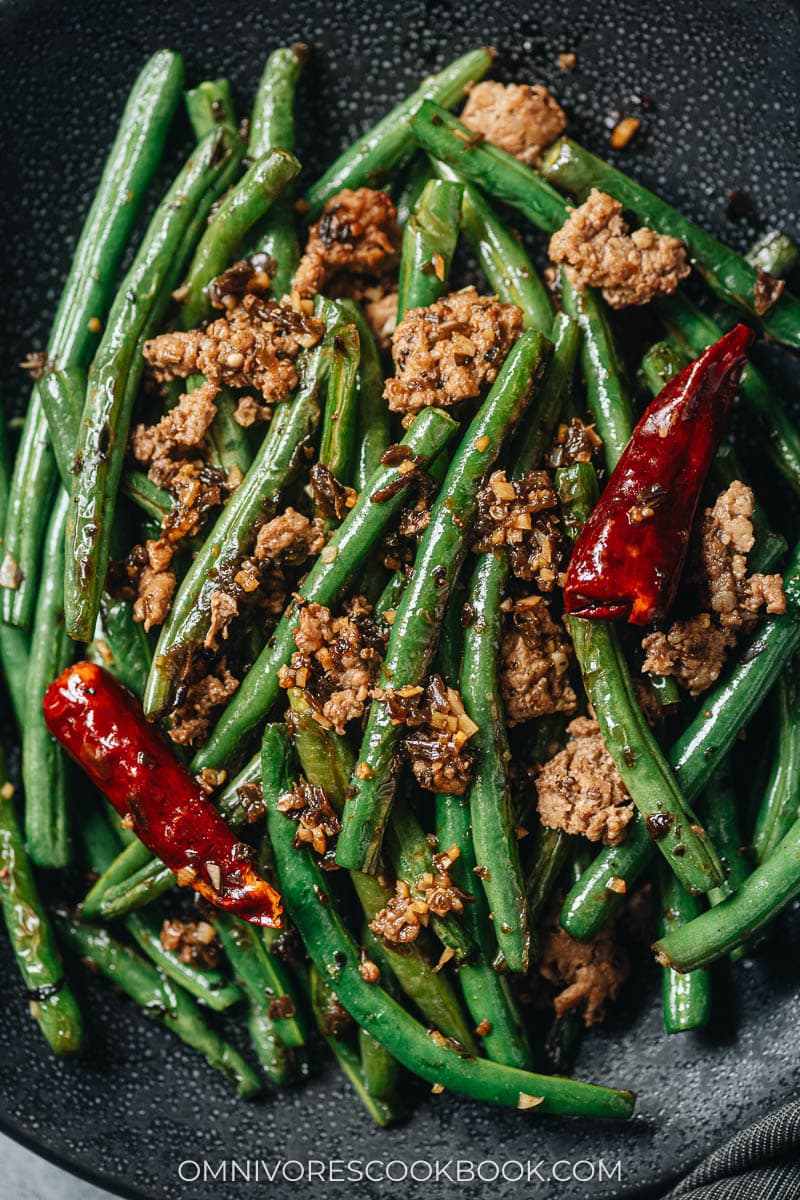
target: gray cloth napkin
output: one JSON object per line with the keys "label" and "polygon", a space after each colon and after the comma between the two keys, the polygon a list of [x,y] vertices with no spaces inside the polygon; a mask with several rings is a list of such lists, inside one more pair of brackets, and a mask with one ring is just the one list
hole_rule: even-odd
{"label": "gray cloth napkin", "polygon": [[662,1200],[800,1200],[800,1101],[791,1101],[736,1134],[706,1158],[675,1187],[664,1196]]}

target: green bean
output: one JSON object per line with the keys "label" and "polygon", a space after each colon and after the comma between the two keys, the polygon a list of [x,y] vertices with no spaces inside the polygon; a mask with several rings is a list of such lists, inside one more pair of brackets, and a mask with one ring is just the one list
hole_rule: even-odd
{"label": "green bean", "polygon": [[710,905],[716,905],[738,889],[750,873],[750,866],[742,844],[738,815],[737,799],[733,783],[730,755],[720,766],[704,793],[707,829],[719,851],[726,870],[726,878],[724,886],[711,891],[706,895]]}
{"label": "green bean", "polygon": [[63,967],[49,919],[40,899],[15,812],[13,787],[8,779],[3,754],[0,750],[0,898],[9,939],[28,994],[30,1009],[51,1049],[61,1057],[76,1054],[81,1049],[82,1031],[81,1015],[69,985],[65,982]]}
{"label": "green bean", "polygon": [[300,171],[300,164],[291,152],[281,149],[272,149],[256,160],[241,179],[224,198],[199,243],[180,292],[187,297],[182,300],[178,321],[182,329],[194,329],[210,314],[211,302],[208,293],[208,285],[225,270],[234,254],[255,224],[263,218],[273,203]]}
{"label": "green bean", "polygon": [[[428,1020],[448,1036],[454,1037],[472,1051],[476,1047],[456,996],[446,976],[430,970],[417,942],[395,948],[378,941],[368,931],[365,935],[373,953],[396,978],[400,986]],[[294,747],[306,778],[312,785],[322,787],[335,811],[341,812],[353,766],[353,753],[345,739],[329,733],[314,720],[309,704],[299,689],[290,689],[289,696],[292,707],[289,721]],[[394,894],[384,882],[352,870],[349,877],[368,922],[386,905]],[[276,753],[275,765],[278,770],[284,760]]]}
{"label": "green bean", "polygon": [[[668,1035],[704,1027],[709,1023],[711,1015],[711,979],[707,970],[701,969],[685,974],[680,974],[668,968],[662,968],[662,994],[664,1025]],[[662,863],[659,874],[660,888],[659,933],[662,937],[693,920],[701,911],[700,902],[684,889],[672,873]]]}
{"label": "green bean", "polygon": [[76,460],[76,475],[68,523],[65,592],[65,610],[69,635],[88,642],[92,634],[105,578],[118,485],[123,466],[132,409],[144,363],[141,351],[143,340],[157,327],[183,265],[182,244],[188,228],[214,203],[215,188],[225,181],[229,165],[236,162],[234,143],[224,130],[209,135],[194,151],[157,210],[114,303],[90,374]]}
{"label": "green bean", "polygon": [[398,182],[396,199],[397,221],[400,228],[404,229],[417,204],[425,186],[432,177],[432,167],[427,155],[421,152],[414,154]]}
{"label": "green bean", "polygon": [[[261,1028],[266,1028],[265,1020],[270,1019],[275,1034],[287,1047],[296,1048],[306,1045],[306,1029],[291,979],[284,964],[267,949],[258,929],[247,922],[228,914],[220,912],[214,915],[219,936],[235,975],[245,992],[250,1008],[259,1011]],[[286,1015],[277,1015],[274,1006],[278,1001],[286,1011]]]}
{"label": "green bean", "polygon": [[[800,645],[800,549],[798,545],[784,574],[787,614],[768,619],[752,636],[735,665],[704,699],[702,708],[673,745],[666,757],[684,795],[691,804],[709,782],[743,728],[758,710],[781,671]],[[619,905],[623,894],[608,889],[609,881],[616,879],[624,881],[628,889],[649,864],[653,849],[644,821],[636,816],[629,826],[626,839],[620,846],[602,849],[580,881],[567,896],[560,921],[570,934],[580,940],[590,940]]]}
{"label": "green bean", "polygon": [[360,339],[355,325],[339,323],[333,336],[331,363],[327,377],[318,460],[342,484],[350,484],[354,462],[357,416],[357,389],[360,354]]}
{"label": "green bean", "polygon": [[566,311],[579,323],[582,334],[582,360],[589,404],[599,436],[603,439],[605,458],[609,471],[613,470],[628,442],[636,422],[631,395],[624,381],[624,370],[615,345],[604,303],[597,292],[587,288],[582,291],[574,289],[562,269],[562,300]]}
{"label": "green bean", "polygon": [[42,579],[32,628],[23,734],[22,772],[25,798],[25,834],[30,856],[37,866],[45,868],[62,868],[70,863],[69,765],[64,751],[47,729],[42,711],[42,700],[47,687],[72,660],[72,644],[64,629],[63,590],[64,564],[64,538],[69,499],[62,488],[51,516],[44,548]]}
{"label": "green bean", "polygon": [[[50,438],[62,485],[68,492],[72,490],[74,459],[87,385],[87,373],[81,366],[74,365],[48,371],[38,383],[38,391],[47,419]],[[161,523],[172,507],[172,500],[168,492],[152,483],[142,471],[126,468],[121,479],[121,489],[145,513]]]}
{"label": "green bean", "polygon": [[433,178],[426,185],[404,229],[398,281],[398,304],[397,317],[398,323],[408,310],[431,305],[447,291],[447,282],[457,242],[463,187],[458,183]]}
{"label": "green bean", "polygon": [[[380,676],[381,686],[419,685],[431,660],[443,615],[468,547],[468,535],[475,509],[477,487],[497,458],[504,436],[517,424],[536,385],[546,345],[542,335],[530,331],[522,335],[509,354],[487,398],[466,431],[437,498],[417,552],[414,574],[398,606]],[[359,762],[343,816],[343,827],[337,847],[337,861],[343,866],[375,872],[385,823],[397,783],[391,764],[400,732],[383,701],[372,701]]]}
{"label": "green bean", "polygon": [[[400,492],[378,502],[371,499],[395,487],[398,477],[397,466],[380,466],[361,493],[356,504],[330,539],[325,560],[320,557],[298,590],[305,602],[332,606],[404,503],[404,493]],[[204,747],[197,752],[192,764],[192,770],[223,766],[239,751],[243,740],[265,717],[280,692],[277,676],[280,666],[288,662],[294,650],[293,632],[296,625],[298,600],[294,599],[222,715]],[[414,455],[433,460],[458,427],[442,410],[428,409],[418,415],[401,443]]]}
{"label": "green bean", "polygon": [[458,970],[458,979],[469,1011],[476,1028],[485,1030],[481,1035],[482,1044],[488,1059],[511,1067],[530,1068],[532,1058],[528,1038],[507,977],[495,970],[492,964],[496,954],[496,940],[493,934],[489,908],[485,895],[475,884],[477,863],[473,846],[469,801],[463,796],[437,794],[436,799],[436,831],[439,849],[445,851],[454,846],[458,847],[459,855],[448,870],[454,884],[474,897],[474,901],[465,906],[463,921],[480,949],[476,961],[463,963]]}
{"label": "green bean", "polygon": [[358,373],[358,403],[357,407],[358,433],[353,485],[360,493],[367,485],[371,477],[379,468],[381,458],[391,440],[391,427],[388,407],[383,398],[384,380],[380,354],[374,335],[359,305],[351,300],[341,300],[339,304],[343,319],[354,324],[358,334],[360,350]]}
{"label": "green bean", "polygon": [[796,820],[769,858],[757,867],[736,892],[689,923],[671,932],[657,941],[653,948],[661,965],[686,973],[708,965],[742,945],[777,916],[800,891],[800,820]]}
{"label": "green bean", "polygon": [[101,602],[99,637],[97,633],[91,647],[97,652],[96,660],[107,667],[117,678],[137,696],[141,696],[150,666],[152,656],[149,643],[142,624],[134,620],[132,602],[126,599],[115,599],[106,595]]}
{"label": "green bean", "polygon": [[[101,903],[110,888],[123,881],[129,880],[132,874],[151,861],[152,855],[138,838],[124,847],[109,864],[99,869],[99,874],[80,906],[80,918],[90,920],[100,915],[107,915],[102,911]],[[171,882],[175,883],[173,874]]]}
{"label": "green bean", "polygon": [[274,50],[268,57],[259,83],[250,117],[248,153],[251,157],[259,157],[272,148],[278,147],[294,152],[295,143],[294,96],[301,73],[310,53],[308,46],[300,42]]}
{"label": "green bean", "polygon": [[[648,725],[635,694],[616,629],[612,623],[569,616],[568,623],[587,693],[597,716],[605,745],[636,807],[645,818],[666,812],[673,816],[668,832],[655,843],[684,887],[693,894],[703,893],[722,882],[723,874],[716,852],[682,792]],[[596,478],[591,464],[580,464],[557,472],[557,486],[570,538],[585,521],[596,499]]]}
{"label": "green bean", "polygon": [[[0,620],[0,666],[17,725],[21,730],[24,724],[24,714],[26,699],[29,650],[29,638],[27,633]],[[11,475],[4,411],[0,406],[0,536],[5,526]],[[0,558],[2,555],[2,541],[0,537]]]}
{"label": "green bean", "polygon": [[546,1035],[543,1048],[545,1060],[550,1071],[557,1075],[571,1075],[584,1027],[582,1014],[579,1007],[567,1010],[560,1016],[554,1018]]}
{"label": "green bean", "polygon": [[465,630],[460,683],[461,693],[467,713],[477,727],[470,743],[478,754],[469,793],[475,859],[481,868],[480,881],[494,917],[495,936],[509,970],[520,973],[527,970],[531,948],[531,934],[528,923],[525,889],[520,858],[518,830],[513,815],[508,773],[509,753],[496,652],[501,640],[502,616],[500,606],[507,575],[493,554],[487,552],[478,558],[469,588],[469,603],[476,616]]}
{"label": "green bean", "polygon": [[[95,322],[104,319],[116,283],[117,271],[149,186],[159,166],[167,132],[183,87],[183,64],[179,55],[163,50],[153,55],[140,73],[130,93],[114,141],[105,162],[100,182],[79,238],[48,341],[47,363],[62,368],[70,365],[87,366],[98,340]],[[4,537],[4,558],[0,574],[0,619],[24,629],[30,625],[36,600],[40,549],[57,474],[39,389],[34,386],[15,463]]]}
{"label": "green bean", "polygon": [[145,713],[151,718],[169,710],[186,667],[206,638],[211,625],[211,601],[214,593],[232,577],[254,541],[259,523],[274,515],[279,498],[304,463],[304,447],[313,435],[320,417],[320,393],[330,365],[331,347],[326,340],[312,350],[306,364],[301,387],[295,397],[278,408],[269,431],[246,476],[222,511],[178,588],[170,613],[161,630],[143,700]]}
{"label": "green bean", "polygon": [[411,121],[412,136],[432,157],[448,164],[464,179],[479,186],[496,199],[512,206],[522,213],[538,228],[551,233],[560,228],[568,215],[563,197],[535,171],[510,154],[481,139],[438,104],[429,100],[421,105]]}
{"label": "green bean", "polygon": [[[360,955],[339,914],[325,876],[308,850],[294,849],[294,824],[278,811],[277,802],[286,784],[276,794],[265,788],[269,833],[285,900],[320,976],[330,983],[346,1010],[405,1066],[424,1079],[465,1096],[511,1107],[535,1107],[544,1113],[622,1117],[630,1115],[634,1101],[632,1094],[574,1081],[542,1076],[471,1057],[448,1040],[425,1029],[378,985],[364,982],[360,972]],[[283,755],[287,783],[290,768],[288,739],[283,729],[273,726],[266,730],[262,751],[266,772],[271,776],[270,763],[276,755]]]}
{"label": "green bean", "polygon": [[574,840],[563,829],[544,827],[539,822],[534,833],[534,841],[530,869],[527,878],[527,904],[529,919],[532,928],[541,919],[559,877],[569,858],[574,846]]}
{"label": "green bean", "polygon": [[737,254],[641,185],[585,150],[569,138],[558,140],[546,153],[542,163],[542,172],[546,179],[584,199],[594,186],[611,195],[633,212],[641,223],[661,233],[679,238],[685,245],[692,263],[715,293],[757,319],[766,334],[773,339],[794,348],[800,348],[800,302],[785,290],[765,311],[758,294],[763,291],[759,271]]}
{"label": "green bean", "polygon": [[766,861],[800,815],[800,662],[796,655],[778,679],[776,687],[777,727],[777,750],[758,815],[752,841],[759,864]]}
{"label": "green bean", "polygon": [[434,162],[434,169],[441,178],[461,182],[464,188],[461,215],[462,230],[469,246],[490,286],[502,302],[516,304],[522,309],[524,327],[539,330],[549,336],[553,320],[553,304],[518,236],[501,221],[479,189],[461,179],[453,168],[442,162]]}
{"label": "green bean", "polygon": [[397,1090],[400,1074],[400,1067],[395,1058],[366,1030],[359,1028],[358,1037],[360,1058],[365,1090],[371,1098],[391,1103],[397,1103]]}
{"label": "green bean", "polygon": [[[740,395],[758,424],[763,439],[762,443],[782,476],[796,493],[800,493],[800,435],[764,378],[752,364],[748,363],[743,371],[739,386]],[[657,303],[657,308],[669,331],[692,356],[700,353],[722,336],[723,331],[717,323],[679,292],[669,297],[662,297]]]}
{"label": "green bean", "polygon": [[745,257],[750,266],[757,270],[762,270],[776,278],[786,278],[797,266],[800,259],[800,247],[788,234],[775,230],[768,232],[754,244]]}
{"label": "green bean", "polygon": [[[465,631],[459,685],[467,712],[477,727],[472,743],[477,752],[477,764],[469,793],[475,857],[482,868],[481,883],[493,915],[496,940],[510,971],[525,972],[530,954],[530,937],[517,829],[508,778],[509,751],[496,649],[501,639],[501,605],[509,570],[508,556],[486,552],[477,558],[467,598],[474,618]],[[577,350],[577,329],[567,316],[561,316],[555,324],[556,346],[544,385],[525,417],[511,474],[517,479],[538,464],[550,439],[561,408],[564,390],[570,380]]]}
{"label": "green bean", "polygon": [[447,109],[459,101],[471,83],[478,81],[490,69],[494,54],[489,48],[467,52],[437,74],[426,79],[419,88],[388,113],[385,117],[347,149],[305,193],[309,219],[316,219],[326,202],[344,188],[379,187],[392,175],[400,171],[413,155],[414,149],[409,119],[426,99],[434,99]]}
{"label": "green bean", "polygon": [[311,1004],[318,1030],[332,1052],[338,1064],[349,1081],[365,1109],[380,1128],[388,1127],[399,1115],[394,1105],[385,1099],[374,1096],[368,1089],[364,1064],[340,1030],[342,1017],[338,999],[330,986],[313,965],[309,973],[309,988]]}
{"label": "green bean", "polygon": [[201,82],[197,87],[186,91],[185,98],[187,112],[195,138],[198,142],[211,131],[224,123],[235,128],[236,121],[232,94],[229,82],[225,77]]}
{"label": "green bean", "polygon": [[156,967],[127,946],[116,940],[104,929],[86,925],[66,916],[59,916],[56,923],[59,934],[68,946],[138,1004],[148,1016],[161,1022],[188,1045],[197,1050],[213,1068],[219,1071],[234,1083],[240,1096],[251,1097],[261,1090],[260,1079],[235,1048],[226,1042],[206,1023],[196,1002],[180,987],[176,986],[158,971]]}

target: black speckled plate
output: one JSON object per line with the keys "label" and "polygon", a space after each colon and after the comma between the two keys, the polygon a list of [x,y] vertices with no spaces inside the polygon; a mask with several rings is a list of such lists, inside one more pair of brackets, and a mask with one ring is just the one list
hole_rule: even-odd
{"label": "black speckled plate", "polygon": [[[268,49],[299,37],[316,48],[300,93],[300,155],[312,173],[426,73],[476,43],[496,45],[500,76],[548,83],[563,102],[579,139],[602,152],[617,114],[642,115],[645,133],[622,157],[629,169],[722,237],[742,247],[767,225],[797,231],[798,112],[797,107],[798,16],[790,0],[597,4],[596,0],[372,3],[174,0],[121,5],[1,0],[4,163],[3,215],[7,273],[0,293],[4,398],[16,410],[25,402],[26,386],[15,366],[30,347],[42,345],[73,242],[129,85],[147,54],[162,44],[184,51],[190,80],[230,73],[244,113]],[[97,983],[82,984],[92,1048],[82,1063],[60,1064],[48,1055],[28,1014],[4,938],[0,947],[3,984],[0,1029],[0,1123],[5,1131],[74,1172],[131,1196],[202,1200],[251,1195],[379,1198],[556,1196],[566,1199],[654,1194],[727,1134],[796,1091],[800,964],[793,950],[800,930],[796,914],[785,919],[771,950],[755,962],[718,972],[713,1033],[666,1038],[661,1025],[656,971],[638,976],[608,1023],[585,1040],[577,1070],[583,1077],[633,1088],[640,1094],[637,1116],[626,1126],[532,1118],[422,1093],[413,1120],[387,1133],[373,1128],[331,1065],[306,1086],[250,1104],[239,1102],[224,1083],[170,1036]],[[260,1160],[273,1167],[278,1158],[452,1162],[440,1182],[348,1183],[180,1183],[177,1166],[184,1160]],[[514,1161],[551,1164],[561,1159],[580,1164],[567,1182],[515,1179]],[[510,1160],[498,1182],[455,1180],[458,1160]],[[742,223],[726,218],[726,194],[734,186],[756,200],[757,215]],[[566,75],[556,65],[559,50],[576,51],[578,68]]]}

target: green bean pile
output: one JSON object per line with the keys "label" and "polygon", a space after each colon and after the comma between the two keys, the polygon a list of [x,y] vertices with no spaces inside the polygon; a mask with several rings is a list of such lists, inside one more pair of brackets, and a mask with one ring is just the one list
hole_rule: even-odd
{"label": "green bean pile", "polygon": [[[509,486],[553,465],[558,428],[588,413],[602,453],[557,468],[555,521],[567,546],[579,536],[648,399],[743,314],[774,342],[800,347],[800,306],[786,289],[765,312],[758,289],[796,269],[793,241],[775,233],[743,259],[633,180],[565,137],[554,142],[537,170],[474,134],[450,112],[492,67],[492,51],[470,51],[421,85],[308,186],[295,153],[295,96],[310,49],[298,43],[269,54],[248,119],[240,127],[227,79],[206,80],[186,92],[181,56],[161,50],[145,65],[131,93],[77,247],[16,444],[0,420],[0,661],[23,753],[13,779],[0,749],[0,895],[6,927],[36,1022],[56,1055],[77,1055],[87,1034],[71,982],[81,959],[205,1058],[246,1097],[303,1080],[327,1045],[368,1114],[383,1127],[408,1111],[408,1072],[432,1086],[490,1103],[554,1114],[627,1118],[633,1093],[569,1077],[582,1021],[579,1008],[542,1018],[547,937],[591,945],[617,930],[632,891],[655,889],[665,1032],[696,1030],[711,1022],[712,962],[757,951],[761,932],[800,891],[800,546],[788,550],[800,487],[800,436],[770,379],[751,364],[742,375],[734,436],[720,448],[711,475],[717,492],[752,469],[757,483],[750,569],[783,571],[787,612],[763,619],[698,705],[681,697],[673,678],[648,677],[648,706],[635,686],[640,660],[629,631],[608,621],[567,618],[579,712],[591,708],[634,814],[619,845],[603,845],[541,824],[530,776],[566,745],[565,718],[554,712],[514,726],[504,700],[499,646],[516,591],[509,551],[475,547],[478,492],[499,467]],[[146,717],[172,730],[198,660],[213,671],[219,581],[235,577],[262,526],[291,505],[315,523],[323,541],[274,614],[252,607],[236,646],[241,676],[183,759],[283,895],[284,929],[260,929],[222,911],[201,910],[196,934],[215,954],[181,953],[164,932],[189,906],[174,877],[79,779],[44,723],[41,700],[50,682],[81,653],[105,666],[140,699]],[[187,335],[216,319],[213,284],[243,259],[269,263],[271,297],[293,304],[323,332],[299,354],[294,392],[252,430],[237,419],[241,388],[221,384],[205,442],[209,470],[228,487],[208,523],[193,530],[174,558],[175,596],[159,630],[152,632],[114,579],[133,544],[155,538],[176,518],[176,497],[130,459],[131,434],[139,421],[165,418],[180,400],[182,380],[147,381],[144,344],[163,333]],[[401,423],[383,397],[392,366],[358,293],[298,299],[292,287],[307,232],[344,189],[385,189],[397,209],[397,319],[448,301],[465,247],[496,299],[519,312],[518,335],[475,403],[422,409]],[[600,292],[541,280],[508,216],[549,237],[595,186],[621,201],[640,223],[682,240],[697,276],[648,308],[662,339],[623,363],[616,324]],[[339,613],[366,602],[383,649],[362,722],[326,719],[291,667],[301,615],[317,606]],[[468,780],[460,788],[418,786],[408,765],[408,729],[387,698],[445,695],[467,739]],[[143,231],[138,226],[183,99],[195,142]],[[741,738],[765,707],[777,732],[748,805],[740,794]],[[334,848],[328,855],[286,813],[303,788],[317,796]],[[412,939],[392,941],[375,922],[403,894],[426,916]],[[418,495],[427,510],[405,557],[394,563],[387,549]],[[665,806],[684,824],[682,841],[657,846],[648,828]],[[244,1050],[220,1036],[214,1014],[241,1012]],[[459,902],[440,912],[423,901],[438,871]],[[61,901],[46,907],[38,890],[43,872],[54,872]],[[336,504],[325,504],[318,479],[332,481]],[[206,384],[198,372],[186,380],[187,394]]]}

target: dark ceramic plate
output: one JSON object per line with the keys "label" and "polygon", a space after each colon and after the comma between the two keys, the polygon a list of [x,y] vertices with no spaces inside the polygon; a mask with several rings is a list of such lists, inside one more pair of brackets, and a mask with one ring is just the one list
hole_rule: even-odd
{"label": "dark ceramic plate", "polygon": [[[230,73],[244,113],[266,54],[276,44],[302,38],[316,50],[301,89],[299,152],[311,174],[428,72],[476,43],[498,47],[500,75],[550,84],[564,104],[579,138],[604,153],[616,114],[642,115],[645,135],[623,155],[629,170],[727,240],[742,248],[767,224],[796,232],[798,15],[789,0],[597,4],[597,0],[367,3],[174,0],[127,4],[0,1],[5,185],[2,198],[6,261],[0,325],[4,333],[3,395],[14,409],[22,405],[27,390],[15,365],[29,348],[44,344],[58,288],[126,92],[145,56],[163,44],[183,51],[190,80]],[[780,945],[797,945],[797,918],[788,918],[771,950],[756,962],[720,972],[713,1033],[667,1039],[662,1032],[656,972],[636,977],[609,1022],[585,1040],[577,1070],[583,1077],[633,1088],[640,1096],[636,1118],[624,1125],[538,1119],[423,1094],[411,1121],[386,1133],[376,1131],[330,1065],[307,1086],[252,1104],[240,1103],[223,1082],[163,1030],[147,1023],[129,1004],[93,982],[83,985],[91,1048],[82,1063],[60,1064],[47,1054],[29,1017],[5,940],[0,945],[3,994],[0,1028],[0,1123],[6,1132],[84,1177],[131,1196],[213,1198],[247,1195],[385,1197],[559,1196],[564,1199],[657,1193],[720,1139],[795,1091],[800,962]],[[451,1162],[438,1183],[399,1181],[402,1165],[390,1169],[397,1182],[222,1182],[180,1183],[179,1163],[206,1160],[214,1171],[223,1159],[266,1163],[312,1159]],[[516,1162],[538,1164],[545,1180],[557,1160],[579,1164],[566,1182],[517,1179]],[[509,1162],[495,1184],[490,1165],[481,1169],[485,1182],[456,1181],[456,1160]],[[757,214],[737,223],[726,217],[726,194],[734,187],[756,200]],[[576,50],[579,66],[569,75],[557,70],[558,51]]]}

